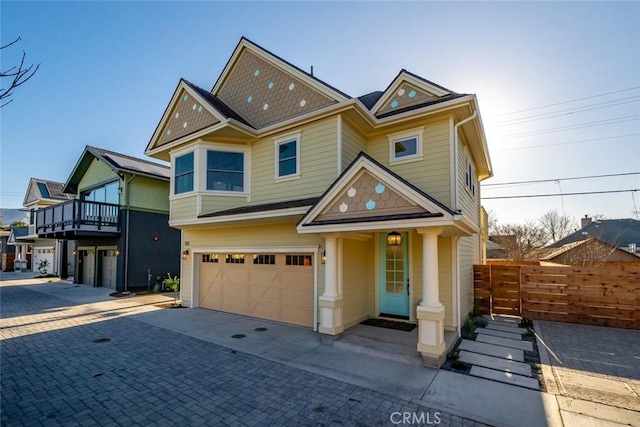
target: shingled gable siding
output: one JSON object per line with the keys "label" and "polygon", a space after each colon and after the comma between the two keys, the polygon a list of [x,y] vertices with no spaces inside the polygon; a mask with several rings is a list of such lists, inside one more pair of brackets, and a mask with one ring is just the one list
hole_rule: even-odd
{"label": "shingled gable siding", "polygon": [[[294,222],[259,226],[247,226],[242,228],[232,227],[213,227],[205,229],[183,229],[183,243],[188,240],[192,254],[195,258],[192,262],[191,255],[187,260],[182,260],[181,275],[181,298],[187,306],[191,304],[192,299],[191,290],[193,278],[191,268],[192,263],[200,262],[199,254],[195,251],[199,248],[214,248],[218,247],[237,248],[239,252],[244,252],[244,248],[265,248],[265,252],[274,247],[309,246],[319,247],[324,244],[324,239],[316,235],[310,234],[298,234]],[[318,271],[318,284],[323,283],[324,269],[321,265]],[[314,260],[315,269],[319,260]]]}
{"label": "shingled gable siding", "polygon": [[[404,178],[447,206],[451,206],[450,152],[450,133],[448,117],[434,122],[417,123],[412,126],[406,125],[402,127],[389,128],[384,134],[371,138],[367,145],[367,152],[376,160]],[[425,125],[423,136],[423,160],[410,162],[389,166],[389,141],[386,135],[405,130],[408,130]]]}
{"label": "shingled gable siding", "polygon": [[[129,202],[131,209],[140,210],[151,212],[165,213],[169,212],[170,205],[169,200],[169,182],[142,177],[135,177],[129,186],[130,195]],[[126,192],[123,204],[126,199]]]}
{"label": "shingled gable siding", "polygon": [[[337,117],[332,117],[321,121],[315,122],[299,128],[293,128],[289,131],[263,138],[253,144],[251,157],[252,167],[251,202],[255,204],[301,199],[321,195],[331,184],[336,178],[337,146]],[[281,182],[275,182],[275,153],[274,138],[301,131],[300,146],[300,178]]]}
{"label": "shingled gable siding", "polygon": [[94,158],[93,162],[92,162],[82,178],[81,179],[78,185],[79,194],[87,189],[110,182],[115,180],[119,180],[119,176],[108,166],[105,163]]}
{"label": "shingled gable siding", "polygon": [[345,120],[343,118],[342,125],[342,161],[341,170],[344,170],[357,156],[362,151],[366,151],[366,139],[355,127]]}

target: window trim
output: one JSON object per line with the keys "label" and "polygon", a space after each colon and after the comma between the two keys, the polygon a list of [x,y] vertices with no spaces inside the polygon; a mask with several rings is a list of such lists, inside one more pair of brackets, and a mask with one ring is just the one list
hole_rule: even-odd
{"label": "window trim", "polygon": [[[301,178],[301,173],[300,166],[301,152],[300,150],[301,146],[300,142],[301,132],[297,132],[288,134],[275,138],[274,139],[274,182],[282,182]],[[283,176],[279,175],[279,168],[280,164],[279,149],[280,145],[286,144],[295,141],[296,145],[296,172],[292,174],[284,175]]]}
{"label": "window trim", "polygon": [[[398,132],[386,135],[389,143],[389,164],[392,165],[405,163],[422,160],[424,158],[423,153],[423,140],[424,126],[422,127],[416,128],[400,132]],[[396,157],[395,152],[395,143],[405,140],[415,138],[417,146],[416,154],[400,157]]]}
{"label": "window trim", "polygon": [[476,181],[477,181],[475,168],[468,153],[465,153],[466,160],[465,167],[465,185],[466,189],[472,197],[472,198],[476,198],[476,186],[477,188]]}

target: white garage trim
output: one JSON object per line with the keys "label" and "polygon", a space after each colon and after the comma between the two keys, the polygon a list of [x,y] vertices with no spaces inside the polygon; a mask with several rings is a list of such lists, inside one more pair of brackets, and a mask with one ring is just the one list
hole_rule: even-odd
{"label": "white garage trim", "polygon": [[314,285],[313,294],[313,330],[317,332],[318,316],[318,271],[321,260],[319,255],[320,245],[312,245],[308,246],[270,247],[254,247],[250,248],[244,247],[240,248],[236,247],[191,247],[190,249],[192,256],[188,257],[191,265],[192,276],[191,285],[191,301],[190,308],[198,308],[200,297],[200,255],[211,253],[227,254],[240,253],[254,254],[267,253],[306,253],[314,255],[313,276]]}

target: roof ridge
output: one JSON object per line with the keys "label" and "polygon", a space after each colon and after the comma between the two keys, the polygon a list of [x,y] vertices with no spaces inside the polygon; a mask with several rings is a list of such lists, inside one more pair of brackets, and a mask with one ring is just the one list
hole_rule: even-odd
{"label": "roof ridge", "polygon": [[87,145],[88,149],[96,150],[99,152],[103,152],[107,154],[111,154],[127,158],[131,160],[139,161],[147,163],[151,165],[160,167],[170,169],[170,166],[145,159],[131,156],[127,154],[121,153],[106,149]]}

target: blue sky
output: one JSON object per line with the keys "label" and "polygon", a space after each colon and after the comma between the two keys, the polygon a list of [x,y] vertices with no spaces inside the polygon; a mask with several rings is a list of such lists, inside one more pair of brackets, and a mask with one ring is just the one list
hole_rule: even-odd
{"label": "blue sky", "polygon": [[[385,88],[402,67],[454,91],[477,94],[495,172],[482,191],[484,197],[640,189],[640,175],[585,179],[510,186],[489,185],[500,183],[640,172],[640,3],[628,2],[157,2],[0,2],[2,44],[20,36],[23,40],[14,48],[2,51],[2,70],[15,63],[24,49],[28,62],[42,65],[33,79],[15,91],[13,102],[1,109],[0,207],[20,207],[30,176],[65,182],[86,144],[143,157],[143,152],[181,76],[205,88],[211,88],[242,35],[305,70],[313,65],[316,76],[354,97]],[[482,204],[503,223],[535,219],[551,208],[576,217],[597,213],[611,218],[634,217],[633,208],[640,208],[640,192],[522,199],[485,199]]]}

